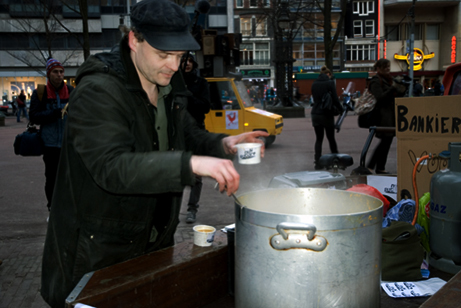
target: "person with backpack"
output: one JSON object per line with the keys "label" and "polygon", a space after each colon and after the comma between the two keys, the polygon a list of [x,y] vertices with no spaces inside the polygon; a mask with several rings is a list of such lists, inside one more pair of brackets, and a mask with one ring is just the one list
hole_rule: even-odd
{"label": "person with backpack", "polygon": [[338,98],[334,81],[331,80],[332,73],[325,65],[321,69],[319,76],[312,85],[311,91],[314,103],[311,110],[311,117],[316,137],[315,147],[314,166],[315,170],[320,170],[324,167],[319,166],[318,162],[321,156],[323,140],[325,133],[329,143],[331,153],[338,153],[337,144],[335,140],[335,127],[334,114],[332,110],[325,110],[322,103],[323,97],[325,93],[330,93],[331,99],[334,107],[338,110],[343,110]]}
{"label": "person with backpack", "polygon": [[27,112],[26,101],[26,96],[24,90],[21,90],[21,92],[19,96],[17,97],[16,101],[18,106],[17,117],[17,122],[21,122],[20,120],[21,112],[22,112],[24,117],[28,120],[29,120],[29,117]]}
{"label": "person with backpack", "polygon": [[55,59],[49,58],[46,64],[46,72],[48,80],[46,85],[38,85],[37,89],[33,91],[31,98],[30,111],[30,119],[32,123],[40,125],[41,135],[44,144],[43,153],[43,160],[45,164],[45,191],[48,210],[51,208],[51,202],[57,171],[65,125],[67,116],[63,112],[64,108],[69,101],[69,97],[73,87],[64,83],[64,69],[61,63]]}

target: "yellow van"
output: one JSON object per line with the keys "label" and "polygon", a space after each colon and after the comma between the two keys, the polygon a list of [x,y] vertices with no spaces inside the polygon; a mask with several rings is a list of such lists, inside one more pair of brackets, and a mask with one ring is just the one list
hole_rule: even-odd
{"label": "yellow van", "polygon": [[283,117],[279,115],[260,109],[254,107],[243,81],[225,77],[221,78],[206,78],[209,84],[210,91],[211,111],[206,115],[205,122],[205,127],[209,132],[218,133],[224,133],[230,135],[237,135],[245,132],[249,132],[259,130],[268,132],[270,136],[264,139],[266,147],[272,144],[275,140],[276,136],[282,132],[283,124]]}

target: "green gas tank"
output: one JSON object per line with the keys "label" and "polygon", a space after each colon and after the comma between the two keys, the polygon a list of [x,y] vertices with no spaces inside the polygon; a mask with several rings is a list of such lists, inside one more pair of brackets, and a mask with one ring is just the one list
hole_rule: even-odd
{"label": "green gas tank", "polygon": [[461,270],[461,142],[453,142],[449,144],[449,151],[442,152],[439,156],[446,158],[449,160],[447,169],[441,170],[434,174],[431,180],[431,186],[430,193],[431,197],[430,210],[430,229],[429,233],[431,253],[430,260],[430,264],[437,269],[454,274]]}

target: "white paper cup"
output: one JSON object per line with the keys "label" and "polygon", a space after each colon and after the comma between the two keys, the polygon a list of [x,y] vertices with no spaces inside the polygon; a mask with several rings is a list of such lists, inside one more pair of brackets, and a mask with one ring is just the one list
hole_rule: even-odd
{"label": "white paper cup", "polygon": [[194,233],[194,244],[198,246],[206,247],[207,246],[211,246],[213,242],[216,230],[214,227],[206,225],[198,225],[193,227]]}
{"label": "white paper cup", "polygon": [[256,164],[260,163],[261,159],[261,148],[262,144],[260,143],[241,143],[234,146],[238,149],[238,160],[240,164]]}

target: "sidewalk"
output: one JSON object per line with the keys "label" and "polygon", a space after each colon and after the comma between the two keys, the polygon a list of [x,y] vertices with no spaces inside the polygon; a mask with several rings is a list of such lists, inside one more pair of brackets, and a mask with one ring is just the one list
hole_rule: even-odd
{"label": "sidewalk", "polygon": [[[0,203],[2,210],[0,221],[0,260],[4,260],[0,268],[0,308],[48,307],[39,294],[41,269],[41,258],[47,225],[46,220],[48,214],[44,189],[44,165],[41,157],[22,157],[14,155],[13,150],[14,137],[25,130],[27,122],[16,123],[16,118],[8,115],[5,127],[0,127]],[[315,137],[310,120],[309,109],[306,109],[306,118],[284,119],[283,133],[277,137],[273,145],[268,149],[261,163],[257,165],[234,165],[242,177],[238,195],[248,192],[267,188],[271,179],[275,176],[289,172],[313,170],[314,145]],[[214,190],[214,180],[205,177],[196,224],[185,224],[185,220],[189,190],[185,190],[178,229],[175,235],[176,243],[193,237],[192,225],[205,224],[212,225],[219,229],[234,222],[234,204],[233,199]],[[361,152],[369,131],[357,128],[357,116],[348,116],[344,121],[341,132],[335,136],[340,152],[350,154],[354,160],[354,165],[340,172],[347,175],[359,165]],[[396,142],[395,139],[388,158],[388,171],[396,174]],[[323,140],[323,153],[329,153],[328,142]],[[375,147],[373,142],[371,149]]]}

